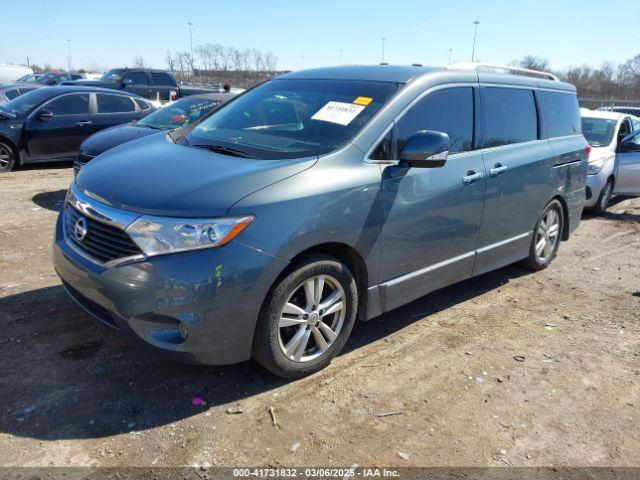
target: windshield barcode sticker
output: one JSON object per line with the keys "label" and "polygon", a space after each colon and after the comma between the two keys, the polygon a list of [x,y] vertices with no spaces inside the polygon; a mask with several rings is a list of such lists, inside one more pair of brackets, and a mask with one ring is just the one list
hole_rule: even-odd
{"label": "windshield barcode sticker", "polygon": [[345,126],[350,124],[365,108],[365,106],[350,103],[330,101],[312,116],[311,119],[339,124]]}

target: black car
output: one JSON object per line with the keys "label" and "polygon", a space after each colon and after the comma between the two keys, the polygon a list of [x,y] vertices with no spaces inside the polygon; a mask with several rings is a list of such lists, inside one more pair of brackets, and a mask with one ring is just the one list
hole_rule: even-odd
{"label": "black car", "polygon": [[183,98],[152,113],[142,119],[130,124],[116,126],[102,131],[90,137],[82,143],[78,157],[74,164],[75,174],[89,161],[98,155],[114,147],[135,139],[158,133],[160,131],[166,131],[182,127],[192,123],[202,118],[216,107],[234,97],[232,93],[219,94],[207,94],[195,95]]}
{"label": "black car", "polygon": [[84,78],[81,74],[65,73],[45,73],[34,80],[34,82],[42,85],[53,86],[58,85],[66,81],[73,81],[80,80]]}
{"label": "black car", "polygon": [[43,87],[24,94],[7,103],[0,106],[0,171],[9,171],[21,164],[28,163],[67,160],[73,160],[78,154],[80,145],[85,138],[105,128],[139,119],[150,113],[154,109],[149,102],[139,97],[124,92],[88,87],[56,86],[58,87]]}
{"label": "black car", "polygon": [[171,72],[163,70],[140,68],[115,68],[108,71],[98,80],[88,80],[66,81],[62,82],[63,85],[79,85],[124,90],[151,100],[168,101],[192,95],[210,93],[218,93],[220,89],[201,86],[191,86],[179,85]]}
{"label": "black car", "polygon": [[34,83],[17,83],[15,84],[6,84],[0,85],[0,104],[5,104],[23,94],[41,87],[41,85]]}

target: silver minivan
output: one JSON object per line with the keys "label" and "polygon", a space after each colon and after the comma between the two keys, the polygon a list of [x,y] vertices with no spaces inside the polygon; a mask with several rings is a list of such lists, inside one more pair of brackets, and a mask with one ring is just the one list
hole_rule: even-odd
{"label": "silver minivan", "polygon": [[547,73],[475,64],[438,68],[414,66],[350,66],[295,72],[276,78],[239,95],[201,121],[185,129],[132,141],[103,153],[82,169],[70,190],[56,226],[54,265],[70,295],[99,321],[154,349],[184,361],[211,364],[230,364],[253,358],[278,375],[295,379],[324,368],[346,343],[356,318],[368,320],[443,287],[521,260],[532,269],[543,269],[554,259],[560,243],[578,227],[585,199],[588,145],[583,136],[575,88]]}

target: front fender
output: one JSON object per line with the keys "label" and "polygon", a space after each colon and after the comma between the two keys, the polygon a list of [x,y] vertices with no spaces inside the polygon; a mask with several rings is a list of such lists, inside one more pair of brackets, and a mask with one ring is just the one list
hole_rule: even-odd
{"label": "front fender", "polygon": [[355,249],[365,261],[369,275],[368,285],[376,284],[378,276],[379,238],[381,224],[382,206],[380,185],[381,175],[380,165],[364,163],[362,151],[352,146],[322,158],[311,168],[252,194],[235,204],[230,210],[231,215],[252,214],[256,217],[252,225],[243,232],[237,240],[288,261],[300,253],[315,246],[328,243],[343,243]]}

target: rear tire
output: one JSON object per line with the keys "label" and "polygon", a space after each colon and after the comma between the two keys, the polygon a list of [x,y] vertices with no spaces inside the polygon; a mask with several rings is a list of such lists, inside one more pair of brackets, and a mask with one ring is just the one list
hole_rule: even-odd
{"label": "rear tire", "polygon": [[347,341],[355,321],[358,303],[358,294],[355,279],[347,267],[336,259],[327,255],[317,254],[305,258],[292,267],[288,274],[275,285],[267,296],[260,315],[254,336],[253,357],[256,361],[276,375],[290,379],[297,379],[314,373],[326,367],[339,352]]}
{"label": "rear tire", "polygon": [[535,271],[545,269],[556,256],[564,227],[564,213],[562,205],[558,200],[552,200],[543,210],[535,226],[532,241],[530,248],[529,257],[523,261],[523,265],[528,268]]}
{"label": "rear tire", "polygon": [[4,142],[0,141],[0,172],[9,172],[13,170],[16,166],[17,162],[17,158],[15,153],[12,147]]}
{"label": "rear tire", "polygon": [[613,190],[613,181],[610,177],[601,192],[597,202],[591,210],[594,215],[598,216],[603,215],[606,211],[610,202]]}

